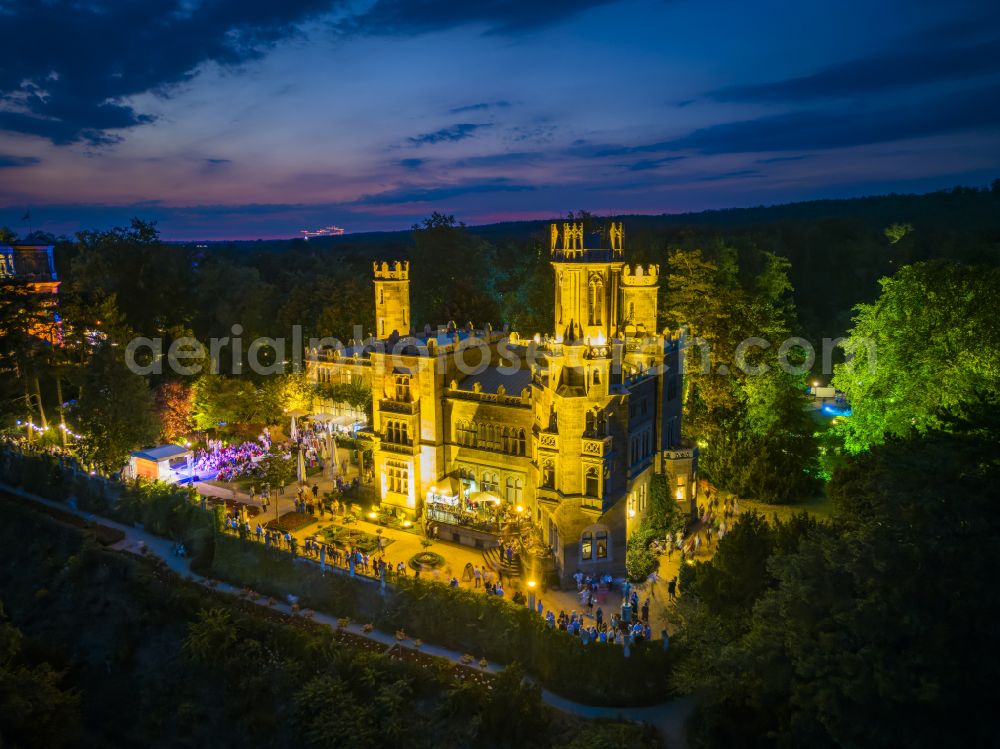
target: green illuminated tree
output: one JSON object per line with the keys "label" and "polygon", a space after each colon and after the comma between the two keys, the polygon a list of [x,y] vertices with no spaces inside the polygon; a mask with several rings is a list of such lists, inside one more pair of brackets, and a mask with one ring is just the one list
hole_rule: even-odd
{"label": "green illuminated tree", "polygon": [[1000,326],[996,325],[995,300],[1000,298],[1000,270],[939,261],[902,267],[894,276],[882,280],[882,293],[874,304],[859,305],[845,350],[854,359],[836,367],[833,385],[845,393],[854,411],[843,427],[846,447],[853,452],[863,451],[892,437],[903,437],[941,427],[947,414],[962,414],[971,404],[1000,402]]}
{"label": "green illuminated tree", "polygon": [[[684,430],[701,444],[701,471],[723,488],[768,501],[788,501],[814,493],[817,449],[806,410],[804,376],[786,371],[779,360],[779,347],[789,337],[796,318],[788,273],[788,261],[771,253],[761,253],[756,275],[742,268],[734,251],[722,248],[711,260],[699,250],[676,250],[669,254],[668,290],[664,321],[672,327],[688,326],[693,347],[687,360]],[[802,363],[802,353],[790,350],[787,363],[796,366]],[[741,348],[742,342],[758,338],[762,343]]]}

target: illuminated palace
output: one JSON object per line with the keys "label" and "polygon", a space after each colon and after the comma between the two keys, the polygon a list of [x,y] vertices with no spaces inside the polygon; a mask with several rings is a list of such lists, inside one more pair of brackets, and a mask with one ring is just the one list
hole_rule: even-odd
{"label": "illuminated palace", "polygon": [[61,330],[57,308],[60,282],[56,274],[52,245],[0,244],[0,280],[14,279],[23,282],[27,291],[40,297],[46,310],[52,313],[47,323],[34,325],[30,332],[36,336],[54,344],[61,343]]}
{"label": "illuminated palace", "polygon": [[[493,501],[531,522],[554,556],[556,569],[563,579],[577,571],[618,574],[624,571],[626,539],[648,511],[651,476],[666,473],[672,496],[687,509],[694,506],[697,489],[697,450],[681,439],[681,337],[656,333],[659,266],[630,266],[624,261],[622,225],[611,224],[605,247],[585,247],[583,224],[567,223],[550,227],[555,300],[552,334],[523,338],[505,330],[443,327],[417,334],[411,330],[408,262],[374,263],[376,335],[362,346],[309,352],[309,378],[318,384],[363,381],[373,386],[373,418],[366,436],[372,441],[374,479],[384,508],[410,519],[443,519],[438,537],[488,547],[492,539],[464,528],[459,515],[471,502]],[[338,404],[320,403],[316,411],[336,410]]]}

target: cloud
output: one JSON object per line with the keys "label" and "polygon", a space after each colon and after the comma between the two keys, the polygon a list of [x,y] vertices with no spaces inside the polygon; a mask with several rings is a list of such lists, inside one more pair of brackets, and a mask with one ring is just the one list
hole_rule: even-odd
{"label": "cloud", "polygon": [[415,158],[407,158],[399,161],[399,164],[406,169],[411,170],[419,169],[426,161],[425,159]]}
{"label": "cloud", "polygon": [[501,178],[487,182],[472,182],[441,186],[424,186],[402,185],[384,192],[362,196],[352,204],[364,206],[390,205],[419,202],[428,202],[451,199],[463,195],[497,193],[524,192],[535,190],[535,186],[513,183]]}
{"label": "cloud", "polygon": [[41,162],[40,158],[29,156],[20,156],[0,153],[0,169],[25,167],[35,165]]}
{"label": "cloud", "polygon": [[236,66],[255,58],[278,42],[295,33],[299,23],[329,10],[335,0],[284,0],[279,4],[264,0],[215,0],[195,3],[172,0],[144,0],[140,3],[115,3],[112,7],[73,0],[8,0],[3,4],[4,62],[0,69],[0,129],[43,137],[58,145],[81,141],[93,145],[108,145],[121,137],[115,132],[152,121],[148,115],[135,111],[126,98],[149,91],[166,92],[170,86],[190,79],[199,65],[211,60],[223,66]]}
{"label": "cloud", "polygon": [[854,106],[836,110],[797,111],[750,120],[719,124],[696,130],[679,138],[620,150],[631,153],[690,150],[705,154],[802,151],[851,147],[988,127],[1000,127],[1000,86],[987,86],[982,88],[963,91],[893,108],[865,109]]}
{"label": "cloud", "polygon": [[472,137],[476,131],[492,127],[489,123],[460,123],[445,128],[408,138],[410,144],[416,146],[458,141]]}
{"label": "cloud", "polygon": [[449,110],[449,114],[458,114],[476,111],[485,111],[490,109],[507,108],[511,106],[510,102],[503,100],[492,102],[483,102],[456,107]]}
{"label": "cloud", "polygon": [[754,169],[742,169],[737,170],[695,177],[690,178],[694,182],[709,182],[748,178],[753,177],[755,178],[764,176],[761,171]]}
{"label": "cloud", "polygon": [[756,160],[756,163],[763,164],[768,164],[799,161],[808,158],[806,155],[798,155],[794,156],[786,156],[766,158]]}
{"label": "cloud", "polygon": [[208,164],[212,166],[219,166],[228,164],[232,163],[230,159],[222,158],[206,158],[205,161]]}
{"label": "cloud", "polygon": [[460,3],[453,0],[378,0],[362,14],[352,16],[337,24],[337,29],[344,34],[391,35],[410,35],[449,29],[474,24],[486,25],[486,34],[509,35],[552,25],[577,15],[591,8],[615,3],[619,0],[548,0],[541,2],[522,0],[475,0]]}
{"label": "cloud", "polygon": [[722,101],[775,102],[846,98],[951,80],[966,80],[1000,73],[1000,37],[986,41],[961,45],[912,45],[906,49],[882,53],[835,65],[813,74],[760,84],[725,87],[709,93],[710,98]]}
{"label": "cloud", "polygon": [[466,157],[452,161],[451,166],[457,168],[483,168],[523,166],[538,163],[547,157],[546,152],[536,151],[522,151],[520,152],[510,152],[487,154]]}
{"label": "cloud", "polygon": [[630,171],[642,171],[655,169],[664,164],[681,160],[686,157],[680,156],[669,156],[656,159],[643,159],[629,164],[626,168]]}

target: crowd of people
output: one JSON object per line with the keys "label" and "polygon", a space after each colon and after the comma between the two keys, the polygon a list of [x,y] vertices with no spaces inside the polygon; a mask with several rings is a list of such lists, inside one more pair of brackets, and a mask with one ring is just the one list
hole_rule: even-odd
{"label": "crowd of people", "polygon": [[706,503],[698,507],[698,522],[694,532],[685,538],[683,532],[678,530],[667,545],[665,550],[669,561],[676,551],[680,551],[682,565],[687,559],[696,557],[704,545],[706,549],[723,538],[731,527],[735,517],[740,513],[739,500],[735,498],[722,499],[717,493],[713,496],[710,490],[706,494]]}
{"label": "crowd of people", "polygon": [[[602,609],[598,608],[594,623],[589,624],[584,621],[584,616],[573,610],[568,617],[565,611],[560,611],[557,617],[551,609],[545,613],[546,624],[551,629],[559,629],[579,638],[583,645],[594,644],[625,644],[652,640],[652,633],[648,620],[648,608],[646,612],[646,618],[641,620],[627,621],[617,613],[612,614],[610,621],[604,621]],[[538,607],[541,614],[542,603],[538,602]],[[665,631],[660,634],[665,638]]]}
{"label": "crowd of people", "polygon": [[220,440],[208,440],[206,449],[197,449],[193,462],[193,469],[198,477],[215,476],[218,480],[232,481],[238,478],[252,476],[255,465],[271,448],[271,438],[266,428],[256,441],[249,441],[234,445],[226,445]]}

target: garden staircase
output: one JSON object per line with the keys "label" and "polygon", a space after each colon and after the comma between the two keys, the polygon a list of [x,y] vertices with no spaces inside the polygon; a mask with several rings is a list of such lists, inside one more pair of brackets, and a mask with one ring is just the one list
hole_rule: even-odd
{"label": "garden staircase", "polygon": [[495,546],[482,552],[485,565],[498,574],[502,571],[505,577],[518,578],[521,576],[521,569],[520,554],[515,554],[512,562],[508,562],[503,552],[503,547],[499,546]]}

